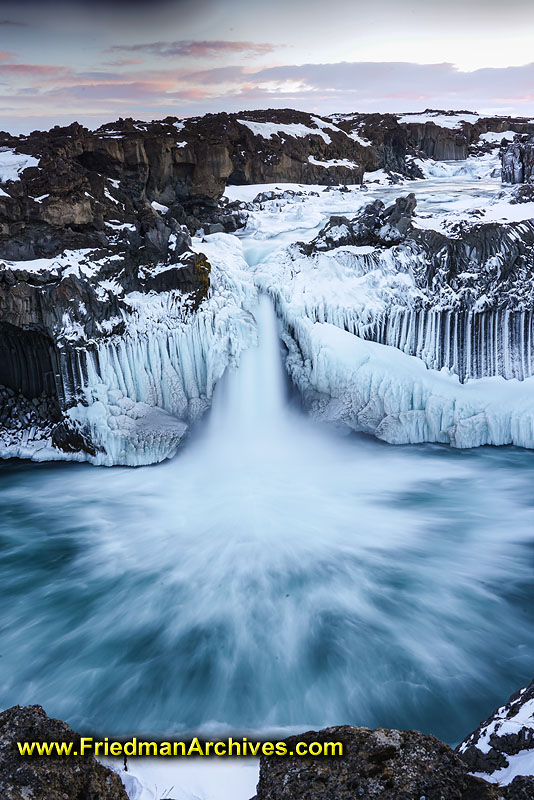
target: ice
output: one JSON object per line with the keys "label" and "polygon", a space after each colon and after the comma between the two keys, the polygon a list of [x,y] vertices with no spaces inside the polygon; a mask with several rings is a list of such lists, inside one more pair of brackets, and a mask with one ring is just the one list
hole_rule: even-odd
{"label": "ice", "polygon": [[[190,422],[199,418],[210,407],[213,390],[228,366],[238,363],[242,352],[256,342],[256,325],[249,309],[255,304],[257,293],[250,276],[246,272],[241,243],[235,236],[216,234],[204,242],[195,241],[195,246],[206,254],[212,266],[212,293],[196,312],[190,314],[179,293],[130,293],[126,298],[132,312],[124,317],[126,332],[97,343],[91,348],[79,347],[75,358],[66,352],[62,367],[63,393],[69,402],[74,402],[68,413],[69,419],[79,427],[97,447],[96,455],[86,454],[85,458],[92,463],[107,466],[118,464],[133,466],[158,462],[174,454]],[[66,338],[81,339],[82,333],[72,321],[65,320],[63,334]]]}
{"label": "ice", "polygon": [[532,405],[534,378],[529,378],[521,382],[497,377],[474,380],[462,385],[457,377],[444,371],[429,370],[420,359],[401,352],[395,348],[364,340],[328,323],[315,323],[302,318],[295,326],[293,339],[285,337],[290,349],[287,364],[291,376],[308,401],[314,415],[323,421],[343,423],[353,429],[372,433],[381,439],[393,444],[440,442],[460,448],[512,444],[529,448],[534,448],[534,409]]}
{"label": "ice", "polygon": [[414,163],[419,166],[426,178],[451,178],[462,177],[483,178],[500,177],[500,172],[501,166],[498,149],[491,149],[493,151],[479,155],[473,155],[464,160],[442,161],[435,161],[431,159],[414,159]]}

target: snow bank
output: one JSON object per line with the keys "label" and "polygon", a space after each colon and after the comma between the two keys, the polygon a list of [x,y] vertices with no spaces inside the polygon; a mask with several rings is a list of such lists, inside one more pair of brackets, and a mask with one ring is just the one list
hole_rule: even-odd
{"label": "snow bank", "polygon": [[480,140],[488,143],[500,145],[503,139],[507,141],[512,141],[517,134],[518,133],[514,131],[509,130],[501,132],[494,132],[490,131],[480,135]]}
{"label": "snow bank", "polygon": [[158,800],[165,797],[171,797],[177,800],[248,800],[255,795],[258,778],[258,760],[250,758],[210,759],[201,758],[197,759],[132,758],[128,759],[128,771],[124,770],[121,759],[108,758],[99,760],[120,775],[130,800]]}
{"label": "snow bank", "polygon": [[429,113],[417,114],[418,113],[410,114],[410,113],[397,117],[399,124],[404,124],[413,123],[424,124],[431,122],[440,127],[452,129],[458,128],[464,122],[475,124],[481,117],[477,114],[445,114],[437,112],[427,112]]}
{"label": "snow bank", "polygon": [[25,154],[15,153],[14,150],[6,148],[0,148],[0,183],[5,183],[8,181],[15,181],[19,180],[19,174],[25,169],[29,167],[37,167],[40,161],[31,155]]}
{"label": "snow bank", "polygon": [[319,120],[321,126],[317,128],[312,128],[307,126],[302,123],[289,123],[285,124],[268,122],[257,122],[241,119],[237,119],[238,123],[247,127],[251,130],[253,134],[266,139],[272,138],[274,136],[305,137],[310,135],[319,136],[323,139],[326,144],[331,144],[331,137],[322,128],[332,127]]}

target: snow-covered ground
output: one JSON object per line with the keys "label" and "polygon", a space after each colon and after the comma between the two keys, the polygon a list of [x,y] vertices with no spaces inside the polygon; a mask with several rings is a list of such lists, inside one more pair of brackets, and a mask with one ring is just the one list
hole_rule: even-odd
{"label": "snow-covered ground", "polygon": [[160,800],[168,797],[177,800],[249,800],[255,795],[258,778],[258,759],[249,758],[193,758],[180,760],[160,758],[128,758],[128,771],[124,771],[122,759],[101,759],[102,763],[119,773],[130,800]]}

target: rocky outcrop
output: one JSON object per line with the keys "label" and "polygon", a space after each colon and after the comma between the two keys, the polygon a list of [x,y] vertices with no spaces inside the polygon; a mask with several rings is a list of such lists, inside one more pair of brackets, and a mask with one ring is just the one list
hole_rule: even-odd
{"label": "rocky outcrop", "polygon": [[457,751],[471,771],[490,775],[509,767],[515,756],[531,751],[534,770],[534,680],[528,686],[513,694],[506,703],[495,711],[472,733],[458,746]]}
{"label": "rocky outcrop", "polygon": [[[289,757],[261,757],[259,781],[255,800],[353,800],[360,797],[372,800],[486,800],[533,800],[534,796],[534,683],[514,694],[507,703],[496,711],[459,745],[454,751],[434,737],[417,732],[344,726],[309,732],[286,739]],[[343,742],[343,756],[296,757],[297,742]],[[531,758],[524,759],[510,775],[505,774],[515,756],[527,756],[530,752]]]}
{"label": "rocky outcrop", "polygon": [[77,751],[80,738],[66,723],[48,717],[40,705],[24,707],[16,706],[0,713],[0,795],[3,800],[129,800],[118,774],[101,765],[92,755],[63,757],[55,756],[21,756],[18,751],[17,742],[73,742]]}
{"label": "rocky outcrop", "polygon": [[289,752],[294,753],[297,742],[343,742],[343,755],[328,757],[262,757],[260,761],[260,776],[255,800],[354,800],[361,797],[367,800],[446,800],[494,800],[506,796],[489,783],[469,775],[467,766],[450,748],[434,737],[417,732],[343,726],[308,732],[286,740]]}
{"label": "rocky outcrop", "polygon": [[528,137],[517,137],[513,143],[507,146],[502,154],[502,178],[503,182],[515,184],[528,183],[534,181],[534,136]]}
{"label": "rocky outcrop", "polygon": [[[259,780],[255,800],[353,800],[360,797],[369,800],[466,800],[534,800],[534,750],[524,730],[533,731],[532,708],[534,697],[534,683],[514,695],[454,751],[435,737],[415,731],[345,726],[330,727],[319,731],[311,731],[285,739],[287,755],[261,756]],[[19,756],[17,742],[73,742],[73,750],[79,750],[80,735],[63,722],[49,718],[40,706],[15,706],[0,714],[0,796],[8,800],[127,800],[126,791],[118,775],[100,764],[92,755],[63,757]],[[342,755],[297,756],[297,743],[342,742]],[[533,758],[522,762],[513,779],[509,776],[502,779],[495,770],[507,766],[513,755],[526,754],[530,749]],[[138,792],[143,788],[132,778]]]}
{"label": "rocky outcrop", "polygon": [[386,207],[381,200],[373,201],[352,218],[333,216],[325,226],[309,244],[298,244],[300,251],[309,255],[348,245],[359,247],[371,246],[377,250],[368,256],[374,261],[391,249],[391,258],[399,260],[399,269],[403,269],[400,262],[403,252],[408,256],[420,294],[416,307],[439,307],[460,310],[477,310],[504,308],[516,311],[531,309],[532,301],[532,288],[530,276],[534,267],[534,222],[530,220],[514,223],[477,223],[475,215],[472,222],[464,221],[446,233],[418,226],[416,211],[416,199],[413,193],[396,199],[393,205]]}
{"label": "rocky outcrop", "polygon": [[459,160],[467,158],[474,148],[479,149],[482,135],[489,132],[497,133],[511,131],[518,133],[534,133],[534,124],[527,118],[497,117],[480,117],[471,111],[450,111],[427,109],[423,112],[402,115],[360,114],[335,115],[331,118],[341,127],[353,135],[364,137],[372,147],[375,157],[375,166],[370,169],[382,168],[414,177],[422,177],[406,159],[406,155],[415,155],[438,160]]}

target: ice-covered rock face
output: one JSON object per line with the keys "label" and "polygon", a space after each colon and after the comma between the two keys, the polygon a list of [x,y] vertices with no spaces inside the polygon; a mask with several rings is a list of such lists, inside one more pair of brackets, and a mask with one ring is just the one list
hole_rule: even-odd
{"label": "ice-covered rock face", "polygon": [[465,224],[450,234],[418,227],[413,216],[416,206],[415,195],[408,195],[387,208],[377,199],[354,217],[333,217],[309,244],[296,245],[277,258],[278,277],[275,283],[264,278],[290,328],[294,329],[300,317],[336,325],[365,339],[388,345],[420,358],[432,369],[450,368],[462,380],[492,376],[523,379],[534,373],[534,322],[531,310],[534,299],[531,275],[534,268],[534,222],[526,221],[505,225],[494,223],[482,225]]}
{"label": "ice-covered rock face", "polygon": [[534,410],[531,402],[533,387],[532,261],[534,226],[532,221],[478,224],[466,214],[460,224],[434,223],[438,229],[424,226],[409,195],[388,206],[376,199],[355,215],[333,217],[309,243],[294,244],[258,265],[256,282],[273,297],[279,315],[284,323],[288,370],[314,418],[373,434],[390,443],[442,442],[457,447],[515,444],[531,448],[534,444]]}
{"label": "ice-covered rock face", "polygon": [[[127,260],[108,258],[98,259],[93,251],[71,251],[58,258],[18,263],[6,262],[0,270],[0,313],[4,320],[0,348],[0,382],[10,393],[3,401],[10,413],[0,414],[0,455],[40,459],[67,458],[108,465],[153,463],[173,455],[189,424],[208,408],[214,385],[225,370],[254,339],[255,330],[246,308],[253,300],[256,291],[242,269],[244,262],[237,241],[224,235],[221,246],[211,247],[212,265],[203,253],[186,247],[169,257],[168,263],[135,266]],[[25,413],[26,405],[41,407],[44,403],[55,412],[35,418]]]}

